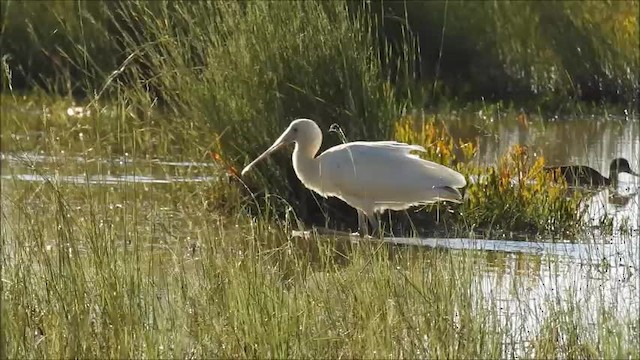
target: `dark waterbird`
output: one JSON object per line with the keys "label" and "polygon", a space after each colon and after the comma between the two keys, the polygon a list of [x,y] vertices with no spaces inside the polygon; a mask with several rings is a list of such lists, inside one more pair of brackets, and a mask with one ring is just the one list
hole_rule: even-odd
{"label": "dark waterbird", "polygon": [[628,173],[635,176],[640,176],[632,170],[628,161],[623,158],[616,158],[610,163],[609,172],[609,178],[605,177],[596,170],[590,167],[582,165],[548,166],[544,169],[555,174],[554,179],[558,176],[564,177],[568,185],[572,186],[591,187],[616,186],[618,182],[618,175],[621,173]]}

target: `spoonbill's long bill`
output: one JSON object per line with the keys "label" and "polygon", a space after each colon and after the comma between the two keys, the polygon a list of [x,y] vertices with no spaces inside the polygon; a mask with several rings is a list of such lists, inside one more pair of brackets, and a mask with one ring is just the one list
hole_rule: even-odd
{"label": "spoonbill's long bill", "polygon": [[307,119],[298,119],[293,121],[280,137],[264,152],[242,170],[242,175],[246,174],[256,163],[283,145],[294,142],[295,146],[292,157],[294,170],[297,176],[306,187],[325,197],[333,196],[339,198],[358,210],[359,233],[363,237],[367,232],[366,215],[374,231],[378,229],[376,214],[385,210],[403,210],[413,206],[443,200],[461,202],[462,196],[457,189],[467,185],[464,176],[454,170],[433,162],[424,160],[410,152],[426,150],[421,146],[389,141],[363,142],[365,141],[350,142],[332,147],[316,157],[322,143],[322,132],[314,121]]}

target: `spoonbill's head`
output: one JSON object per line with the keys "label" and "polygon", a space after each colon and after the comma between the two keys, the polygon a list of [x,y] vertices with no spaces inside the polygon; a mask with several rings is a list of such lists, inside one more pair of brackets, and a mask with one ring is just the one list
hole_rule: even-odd
{"label": "spoonbill's head", "polygon": [[318,125],[313,120],[307,119],[298,119],[293,121],[275,142],[265,151],[243,169],[241,174],[243,175],[247,172],[258,162],[282,146],[292,143],[296,143],[296,149],[300,148],[305,152],[313,152],[312,157],[317,152],[320,147],[322,140],[322,133]]}
{"label": "spoonbill's head", "polygon": [[610,165],[610,173],[624,173],[622,172],[628,173],[635,176],[640,176],[632,170],[629,163],[627,159],[621,158],[617,158],[613,160],[612,161]]}

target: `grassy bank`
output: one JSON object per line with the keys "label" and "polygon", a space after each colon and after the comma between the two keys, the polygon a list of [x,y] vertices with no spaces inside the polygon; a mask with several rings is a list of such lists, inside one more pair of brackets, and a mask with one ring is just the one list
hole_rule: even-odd
{"label": "grassy bank", "polygon": [[[343,230],[355,229],[354,209],[336,198],[322,199],[305,188],[294,197],[279,189],[294,189],[304,187],[296,177],[287,181],[277,177],[265,186],[254,177],[237,178],[239,166],[218,153],[212,157],[219,145],[212,139],[207,126],[198,126],[158,114],[146,121],[139,118],[124,102],[116,104],[94,104],[92,109],[81,107],[80,115],[67,113],[75,107],[72,100],[41,95],[27,98],[3,96],[2,150],[6,152],[37,152],[54,156],[76,156],[103,161],[115,161],[124,157],[143,161],[147,159],[169,159],[173,161],[202,162],[218,166],[211,169],[208,175],[220,176],[221,182],[213,186],[225,185],[210,200],[209,206],[233,213],[248,211],[256,216],[259,208],[266,206],[269,198],[275,196],[283,199],[271,209],[283,218],[291,209],[306,225],[322,225]],[[566,185],[553,180],[542,169],[545,158],[533,155],[537,150],[518,146],[502,155],[496,166],[474,162],[478,150],[477,139],[456,142],[447,131],[447,126],[432,115],[419,116],[407,115],[395,121],[392,138],[400,141],[424,146],[428,151],[420,156],[459,170],[468,180],[469,184],[465,189],[465,202],[461,205],[445,203],[428,206],[410,217],[399,211],[383,215],[383,222],[388,231],[400,234],[413,230],[449,236],[468,236],[473,233],[480,237],[514,231],[523,234],[575,238],[582,230],[585,209],[579,191],[570,196]],[[292,172],[288,151],[282,151],[278,159],[270,161],[259,169],[267,169],[275,164]],[[240,197],[249,206],[237,202]]]}
{"label": "grassy bank", "polygon": [[[114,10],[108,2],[86,7],[79,1],[78,22],[91,14],[96,5],[106,19],[95,17],[91,26],[116,27],[117,66],[106,69],[93,61],[86,64],[96,72],[83,74],[91,95],[86,101],[95,113],[101,111],[105,100],[115,101],[130,115],[113,123],[139,129],[140,133],[150,135],[156,118],[150,119],[149,113],[160,112],[172,120],[171,142],[175,147],[194,142],[218,153],[228,162],[238,168],[257,152],[265,148],[292,119],[298,117],[314,117],[325,130],[334,122],[342,123],[355,138],[388,139],[396,115],[406,108],[412,97],[405,86],[409,67],[406,61],[390,63],[389,50],[371,29],[375,20],[362,11],[349,11],[343,2],[294,3],[260,2],[247,4],[219,2],[210,3],[122,2]],[[266,188],[297,204],[314,201],[300,187],[289,165],[260,168],[260,173],[249,181],[252,187]],[[79,42],[66,51],[69,66],[82,69],[85,65],[77,60],[80,55],[89,59],[102,58],[105,54],[91,53]],[[71,86],[67,93],[73,94],[74,77],[68,74],[65,78]],[[68,24],[60,22],[60,32],[75,31]],[[32,8],[26,4],[10,4],[17,7],[26,11]],[[132,152],[117,145],[114,151]],[[60,6],[69,11],[74,8],[66,4]],[[277,154],[276,159],[283,160],[284,154]],[[390,66],[395,70],[391,79]],[[402,51],[409,51],[406,44]]]}

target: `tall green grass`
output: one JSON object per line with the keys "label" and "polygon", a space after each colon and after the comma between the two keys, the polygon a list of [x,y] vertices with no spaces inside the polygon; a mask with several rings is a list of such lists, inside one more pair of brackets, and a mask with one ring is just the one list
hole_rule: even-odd
{"label": "tall green grass", "polygon": [[[148,87],[160,94],[162,102],[177,115],[194,122],[205,122],[211,126],[211,136],[217,151],[236,164],[241,165],[266,148],[294,118],[303,117],[313,118],[326,130],[332,122],[341,122],[357,138],[384,138],[389,135],[392,122],[404,106],[381,63],[386,53],[376,47],[377,40],[370,30],[372,19],[361,13],[350,14],[344,3],[292,3],[260,2],[244,4],[236,3],[164,3],[156,6],[156,12],[141,19],[140,14],[147,13],[148,2],[129,2],[121,10],[122,23],[138,25],[124,39],[124,48],[133,49],[141,42],[140,61],[134,64],[121,75],[130,78],[129,84],[143,84],[128,90],[131,96],[148,97]],[[258,169],[265,183],[274,185],[273,179],[293,178],[290,165],[276,167],[268,163]],[[276,188],[289,198],[296,191],[286,191],[280,182]],[[281,160],[289,154],[282,153],[275,156]]]}
{"label": "tall green grass", "polygon": [[[76,357],[162,358],[171,357],[496,357],[519,353],[524,357],[569,356],[637,357],[637,323],[604,312],[594,325],[575,298],[552,308],[534,342],[525,346],[513,340],[532,335],[503,323],[502,301],[480,298],[482,258],[472,252],[429,251],[328,238],[296,239],[289,235],[298,226],[296,214],[278,196],[312,207],[297,191],[289,163],[283,154],[257,169],[261,174],[253,184],[279,194],[266,197],[252,216],[242,209],[255,207],[256,201],[225,181],[201,184],[169,184],[156,188],[140,183],[80,187],[52,181],[25,184],[15,179],[2,180],[2,285],[1,328],[7,358]],[[94,159],[162,157],[201,160],[212,149],[237,168],[266,147],[295,116],[313,117],[324,127],[339,121],[351,138],[390,138],[395,121],[405,108],[425,100],[405,81],[413,72],[413,40],[407,35],[392,48],[375,32],[378,19],[342,2],[82,2],[19,3],[5,0],[2,5],[2,49],[14,57],[4,59],[3,89],[14,88],[2,97],[3,150],[43,151],[48,154],[79,153],[88,160],[76,166],[23,164],[35,173],[82,172],[91,167],[100,175],[114,170]],[[22,99],[13,75],[20,72],[49,89],[66,94],[64,99]],[[91,115],[82,118],[63,116],[72,96],[82,92]],[[33,139],[7,141],[9,135],[34,132]],[[521,316],[528,314],[526,300],[517,298]],[[528,279],[513,281],[514,288],[526,287]],[[25,113],[12,116],[7,104]],[[138,171],[123,165],[123,173]]]}
{"label": "tall green grass", "polygon": [[[420,39],[420,51],[398,52],[397,58],[416,60],[420,65],[416,73],[424,86],[436,86],[435,93],[447,97],[514,99],[542,101],[555,108],[568,99],[620,101],[624,103],[633,102],[638,90],[638,77],[634,70],[640,63],[637,0],[623,1],[560,2],[546,1],[501,1],[469,2],[444,0],[424,2],[327,3],[321,6],[327,13],[337,14],[334,8],[348,6],[351,15],[366,11],[379,19],[372,27],[353,26],[350,31],[361,36],[371,30],[384,36],[386,40],[402,48],[408,30]],[[129,4],[101,1],[57,1],[22,2],[9,0],[2,3],[2,29],[0,33],[0,46],[7,65],[12,68],[16,86],[29,87],[33,80],[40,80],[40,84],[55,83],[54,90],[67,86],[90,93],[92,86],[86,87],[86,75],[102,80],[126,58],[126,54],[146,45],[147,35],[133,38],[134,44],[122,40],[125,35],[168,26],[178,26],[182,35],[188,35],[196,27],[198,33],[228,21],[219,15],[219,4],[170,4],[163,2]],[[307,23],[312,22],[316,5],[299,5],[306,11],[290,13],[288,19],[302,18]],[[198,52],[199,44],[182,49],[195,58],[205,59],[206,55]],[[194,6],[203,9],[184,18]],[[256,4],[245,4],[240,8],[252,9]],[[208,41],[210,37],[204,36],[197,41]],[[70,74],[69,83],[63,78]],[[340,21],[338,15],[330,19]],[[131,31],[122,32],[123,27]]]}
{"label": "tall green grass", "polygon": [[108,14],[113,5],[109,2],[52,0],[31,2],[8,0],[0,4],[2,12],[0,38],[0,47],[2,54],[3,73],[1,79],[1,88],[3,92],[11,88],[17,90],[41,87],[51,92],[67,95],[78,96],[89,96],[92,89],[97,88],[110,72],[119,65],[121,51],[114,40]]}
{"label": "tall green grass", "polygon": [[[190,141],[219,153],[238,169],[266,147],[293,118],[312,117],[325,130],[333,121],[341,124],[352,139],[389,139],[393,123],[409,108],[432,105],[432,95],[510,98],[540,97],[561,107],[568,98],[616,98],[634,101],[639,79],[631,69],[638,68],[637,31],[638,23],[633,2],[592,3],[484,2],[420,2],[392,3],[300,2],[291,4],[274,2],[99,2],[79,1],[4,2],[0,44],[3,54],[3,89],[36,83],[49,89],[71,95],[84,94],[88,102],[115,100],[127,107],[144,125],[153,122],[148,115],[158,109],[175,122],[174,149]],[[249,183],[285,196],[304,214],[317,206],[296,180],[283,151],[257,168]],[[329,145],[337,143],[337,139],[328,139]]]}

